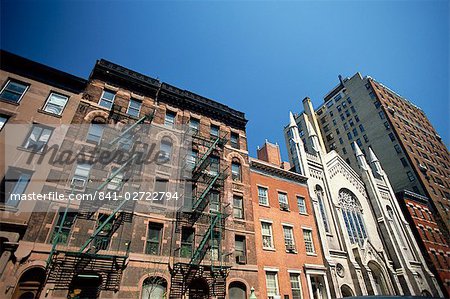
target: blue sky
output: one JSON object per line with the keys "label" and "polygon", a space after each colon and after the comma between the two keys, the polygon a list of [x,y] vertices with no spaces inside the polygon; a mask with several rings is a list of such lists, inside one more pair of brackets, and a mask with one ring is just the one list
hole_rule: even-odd
{"label": "blue sky", "polygon": [[79,76],[87,78],[96,60],[104,58],[169,83],[219,101],[244,112],[249,120],[247,130],[250,154],[255,155],[256,147],[267,139],[281,144],[283,158],[287,160],[282,129],[287,122],[289,110],[302,111],[301,101],[306,95],[312,98],[315,107],[319,106],[325,94],[338,83],[337,75],[350,76],[358,71],[365,75],[369,75],[406,97],[423,109],[448,146],[449,142],[449,1],[300,1],[296,2],[272,1],[259,2],[175,1],[164,2],[144,1],[60,1],[56,2],[36,1],[29,2],[1,0],[1,48]]}

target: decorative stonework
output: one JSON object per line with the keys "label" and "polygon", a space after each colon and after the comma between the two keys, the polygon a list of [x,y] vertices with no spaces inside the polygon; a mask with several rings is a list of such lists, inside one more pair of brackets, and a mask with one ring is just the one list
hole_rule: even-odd
{"label": "decorative stonework", "polygon": [[358,179],[349,171],[339,163],[337,163],[331,167],[329,171],[330,175],[330,178],[332,178],[339,173],[343,175],[357,190],[367,198],[367,196],[365,190],[364,184]]}

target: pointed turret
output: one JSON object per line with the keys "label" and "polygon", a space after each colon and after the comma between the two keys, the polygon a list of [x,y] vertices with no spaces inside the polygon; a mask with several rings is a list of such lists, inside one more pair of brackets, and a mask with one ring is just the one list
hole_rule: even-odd
{"label": "pointed turret", "polygon": [[371,147],[369,147],[369,162],[373,169],[376,173],[381,175],[384,174],[384,170],[382,169],[381,164],[373,151]]}
{"label": "pointed turret", "polygon": [[317,153],[321,151],[321,148],[318,136],[317,135],[308,118],[306,118],[305,121],[307,129],[308,135],[308,136],[311,140],[312,147],[315,152]]}
{"label": "pointed turret", "polygon": [[297,124],[294,117],[293,113],[290,111],[290,119],[289,128],[292,127],[297,127]]}
{"label": "pointed turret", "polygon": [[363,153],[362,152],[360,148],[356,142],[353,142],[353,143],[358,164],[363,170],[368,170],[369,168],[366,160]]}

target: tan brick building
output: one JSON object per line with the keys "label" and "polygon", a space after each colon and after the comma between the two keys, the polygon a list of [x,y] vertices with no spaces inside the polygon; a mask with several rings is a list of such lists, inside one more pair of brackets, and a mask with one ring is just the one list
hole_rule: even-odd
{"label": "tan brick building", "polygon": [[314,217],[314,213],[307,187],[307,178],[289,170],[289,164],[281,161],[279,147],[266,141],[262,148],[258,149],[258,159],[250,158],[250,177],[255,226],[256,253],[258,257],[258,267],[259,287],[258,298],[323,298],[330,297],[321,247]]}

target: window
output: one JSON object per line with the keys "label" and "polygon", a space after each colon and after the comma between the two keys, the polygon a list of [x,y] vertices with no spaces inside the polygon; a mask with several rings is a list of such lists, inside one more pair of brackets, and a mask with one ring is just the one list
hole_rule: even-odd
{"label": "window", "polygon": [[200,122],[198,119],[194,118],[191,117],[189,121],[189,127],[192,133],[194,134],[199,132]]}
{"label": "window", "polygon": [[188,169],[193,170],[197,162],[198,151],[190,149],[188,154],[186,158],[186,162]]}
{"label": "window", "polygon": [[243,198],[235,195],[234,197],[233,195],[233,217],[237,219],[242,219],[244,218],[243,203]]}
{"label": "window", "polygon": [[391,141],[395,141],[395,137],[393,133],[392,132],[388,134],[389,137]]}
{"label": "window", "polygon": [[411,171],[407,171],[407,174],[409,181],[414,181],[415,179],[414,175]]}
{"label": "window", "polygon": [[211,139],[215,139],[219,137],[219,127],[215,125],[211,125],[210,131],[210,135]]}
{"label": "window", "polygon": [[166,126],[170,128],[173,128],[175,121],[176,113],[175,113],[171,111],[166,111],[165,119],[164,124]]}
{"label": "window", "polygon": [[279,292],[278,285],[277,272],[266,271],[266,286],[268,299],[273,299],[277,297],[279,298]]}
{"label": "window", "polygon": [[231,169],[232,167],[232,177],[233,181],[241,181],[241,166],[240,164],[236,162],[232,162]]}
{"label": "window", "polygon": [[356,144],[357,143],[359,147],[362,147],[362,143],[360,139],[359,138],[356,140]]}
{"label": "window", "polygon": [[364,132],[365,130],[363,125],[361,123],[359,126],[360,132]]}
{"label": "window", "polygon": [[219,174],[220,167],[219,158],[214,156],[212,156],[208,159],[210,159],[209,171],[210,175],[211,175],[215,176]]}
{"label": "window", "polygon": [[[338,128],[337,129],[336,127],[336,132],[339,136],[340,132]],[[332,139],[331,137],[330,139]]]}
{"label": "window", "polygon": [[340,114],[340,117],[343,122],[345,119],[344,115],[342,114]]}
{"label": "window", "polygon": [[381,102],[379,101],[378,101],[374,102],[374,104],[376,109],[380,108],[381,104]]}
{"label": "window", "polygon": [[[120,189],[122,185],[124,175],[122,172],[118,172],[111,180],[108,184],[107,187],[107,189],[112,190],[116,190],[116,191]],[[114,167],[111,172],[110,178],[113,174],[117,172],[118,168],[116,168]]]}
{"label": "window", "polygon": [[241,264],[245,264],[246,262],[246,247],[245,236],[235,235],[235,253],[236,263]]}
{"label": "window", "polygon": [[339,113],[340,111],[341,113],[342,109],[340,105],[339,105],[336,107]]}
{"label": "window", "polygon": [[78,164],[75,169],[74,174],[72,180],[72,185],[76,187],[77,188],[83,188],[85,187],[88,180],[91,168],[91,164]]}
{"label": "window", "polygon": [[347,123],[344,123],[344,129],[347,130],[349,129],[349,127]]}
{"label": "window", "polygon": [[356,122],[359,122],[360,120],[358,116],[356,114],[354,117]]}
{"label": "window", "polygon": [[1,115],[0,116],[0,131],[1,131],[8,120],[8,117]]}
{"label": "window", "polygon": [[354,137],[358,136],[358,133],[356,128],[355,127],[352,131],[354,136],[356,136]]}
{"label": "window", "polygon": [[104,129],[104,124],[92,123],[89,128],[86,140],[94,143],[99,144],[102,138],[103,133]]}
{"label": "window", "polygon": [[142,104],[142,102],[138,100],[131,98],[129,102],[129,104],[127,112],[128,115],[136,117],[139,117],[140,111]]}
{"label": "window", "polygon": [[352,135],[349,131],[347,134],[348,140],[352,140]]}
{"label": "window", "polygon": [[172,155],[172,147],[173,149],[172,141],[167,137],[163,137],[160,144],[160,155],[159,157],[160,161],[168,162],[170,159]]}
{"label": "window", "polygon": [[388,122],[386,121],[385,120],[384,125],[387,130],[390,129],[390,126]]}
{"label": "window", "polygon": [[297,196],[297,203],[299,211],[299,213],[303,214],[307,214],[305,198],[300,196]]}
{"label": "window", "polygon": [[145,253],[148,254],[155,255],[159,255],[160,253],[160,248],[162,233],[163,225],[158,223],[154,223],[150,222],[148,225],[148,230],[146,244]]}
{"label": "window", "polygon": [[400,157],[401,164],[402,162],[403,167],[407,167],[408,165],[408,164],[405,158],[403,156],[401,159]]}
{"label": "window", "polygon": [[363,135],[363,138],[366,143],[370,142],[369,141],[368,137],[366,136],[368,135]]}
{"label": "window", "polygon": [[355,106],[351,106],[350,108],[353,113],[357,112],[356,111],[354,107]]}
{"label": "window", "polygon": [[349,117],[350,116],[350,112],[347,110],[345,111],[346,117]]}
{"label": "window", "polygon": [[345,147],[342,148],[344,154],[347,154],[347,151]]}
{"label": "window", "polygon": [[211,191],[209,194],[209,211],[212,212],[218,212],[219,210],[219,202],[220,194],[216,191]]}
{"label": "window", "polygon": [[332,121],[334,126],[335,125],[336,127],[337,123],[336,120],[334,118]]}
{"label": "window", "polygon": [[111,109],[114,102],[115,97],[115,93],[113,91],[105,90],[104,90],[100,99],[99,104],[99,105],[108,109]]}
{"label": "window", "polygon": [[312,236],[312,231],[307,229],[303,229],[303,234],[305,245],[305,249],[307,253],[315,253],[314,248]]}
{"label": "window", "polygon": [[262,228],[263,247],[264,248],[269,249],[273,249],[274,247],[272,233],[272,224],[268,222],[261,222]]}
{"label": "window", "polygon": [[319,208],[319,209],[324,226],[325,232],[329,233],[330,231],[329,223],[328,218],[325,207],[324,201],[324,197],[323,190],[318,186],[316,186],[315,191],[316,196],[318,200]]}
{"label": "window", "polygon": [[269,205],[268,196],[268,192],[267,188],[261,187],[258,186],[258,200],[260,205],[268,206]]}
{"label": "window", "polygon": [[293,232],[293,228],[289,226],[284,226],[283,224],[283,229],[284,239],[287,252],[288,251],[295,251],[295,245]]}
{"label": "window", "polygon": [[33,125],[30,131],[28,136],[25,140],[23,146],[25,148],[34,151],[39,152],[43,152],[44,148],[48,142],[51,135],[53,131],[53,129],[39,125]]}
{"label": "window", "polygon": [[44,106],[43,110],[50,113],[58,115],[61,115],[67,103],[69,97],[55,93],[51,93],[48,98],[46,103]]}
{"label": "window", "polygon": [[300,278],[300,274],[296,273],[289,273],[291,287],[292,293],[292,299],[300,299],[302,298],[302,294]]}
{"label": "window", "polygon": [[340,144],[343,144],[343,140],[340,136],[339,139]]}
{"label": "window", "polygon": [[16,81],[12,80],[8,80],[8,81],[0,93],[0,98],[11,102],[19,103],[24,94],[27,90],[29,86],[23,83]]}
{"label": "window", "polygon": [[193,250],[194,246],[194,236],[195,236],[194,232],[195,232],[193,228],[189,227],[182,227],[181,239],[180,256],[185,258],[189,258],[192,257]]}
{"label": "window", "polygon": [[352,128],[354,126],[354,122],[353,119],[351,119],[350,118],[349,123]]}
{"label": "window", "polygon": [[218,261],[221,254],[220,253],[220,236],[219,232],[215,231],[212,233],[212,237],[211,237],[209,242],[210,246],[209,252],[210,254],[210,259],[213,261]]}
{"label": "window", "polygon": [[334,99],[336,102],[340,100],[342,98],[341,94],[339,94],[335,96]]}
{"label": "window", "polygon": [[130,133],[121,133],[123,134],[121,138],[119,139],[118,144],[118,149],[124,151],[128,151],[132,149],[134,144],[134,142],[133,135]]}
{"label": "window", "polygon": [[231,146],[236,149],[239,149],[239,134],[232,132],[231,133],[230,138]]}
{"label": "window", "polygon": [[[164,193],[167,192],[169,183],[168,179],[162,178],[157,178],[159,177],[155,178],[155,183],[154,192],[158,192],[158,194],[156,198],[158,201],[162,201],[164,198]],[[161,202],[157,202],[160,203],[162,203]]]}
{"label": "window", "polygon": [[365,225],[363,219],[362,213],[362,209],[355,195],[349,191],[345,189],[341,189],[339,192],[339,206],[340,204],[344,221],[351,244],[359,244],[361,247],[363,244],[365,239],[367,239],[367,235]]}
{"label": "window", "polygon": [[25,170],[10,167],[7,172],[1,184],[0,193],[0,202],[4,202],[10,206],[16,207],[21,202],[17,198],[24,194],[32,175],[32,172]]}
{"label": "window", "polygon": [[381,119],[385,119],[385,115],[383,111],[379,111],[379,113],[378,113]]}
{"label": "window", "polygon": [[[75,212],[67,212],[67,213],[64,219],[64,214],[66,213],[62,212],[59,212],[58,215],[58,219],[55,226],[54,227],[52,234],[49,241],[53,243],[55,241],[59,244],[67,244],[70,236],[72,226],[74,224],[77,213]],[[61,230],[56,241],[54,240],[59,230],[60,228]],[[63,223],[63,217],[64,221]]]}
{"label": "window", "polygon": [[280,209],[284,210],[288,210],[289,209],[288,198],[286,193],[284,193],[278,192],[278,202],[279,200]]}

